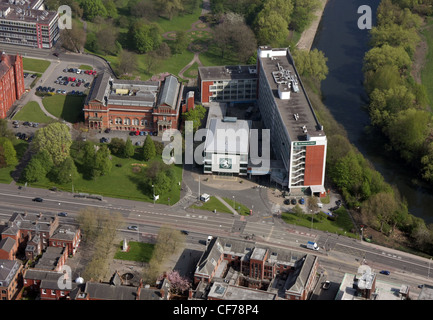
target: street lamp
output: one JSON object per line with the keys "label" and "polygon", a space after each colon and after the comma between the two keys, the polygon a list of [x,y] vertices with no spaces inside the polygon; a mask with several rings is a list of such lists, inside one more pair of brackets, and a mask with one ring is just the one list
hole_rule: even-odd
{"label": "street lamp", "polygon": [[234,202],[233,207],[236,212],[235,200],[235,196],[233,196],[233,204]]}
{"label": "street lamp", "polygon": [[153,199],[155,205],[155,195],[154,184],[152,184],[153,192]]}

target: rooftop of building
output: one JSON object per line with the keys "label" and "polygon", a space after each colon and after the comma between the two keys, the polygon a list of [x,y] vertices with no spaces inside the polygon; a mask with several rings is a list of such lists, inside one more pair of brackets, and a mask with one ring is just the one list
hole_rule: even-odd
{"label": "rooftop of building", "polygon": [[41,258],[37,261],[35,267],[36,269],[52,271],[55,270],[58,264],[60,258],[63,254],[65,248],[61,247],[47,247],[45,252],[43,253]]}
{"label": "rooftop of building", "polygon": [[[243,120],[231,117],[225,117],[221,119],[215,118],[210,119],[209,126],[206,139],[205,152],[223,154],[247,154],[249,150],[249,136],[251,125],[251,120]],[[234,140],[234,133],[238,137]],[[211,139],[211,135],[213,135],[213,139]]]}
{"label": "rooftop of building", "polygon": [[277,296],[275,293],[266,291],[247,288],[246,287],[236,286],[221,282],[215,282],[212,286],[209,292],[208,297],[209,298],[225,300],[276,300]]}
{"label": "rooftop of building", "polygon": [[255,65],[238,65],[236,66],[215,66],[199,67],[199,76],[202,81],[214,81],[227,80],[250,79],[257,79],[257,70]]}
{"label": "rooftop of building", "polygon": [[112,78],[108,72],[103,72],[98,75],[91,87],[85,103],[87,105],[92,101],[98,101],[106,106],[110,105],[136,107],[147,107],[152,108],[160,105],[164,105],[176,109],[180,98],[180,94],[182,89],[182,85],[175,76],[168,75],[162,83],[158,81],[149,81],[127,80],[116,79]]}
{"label": "rooftop of building", "polygon": [[46,24],[48,25],[58,18],[58,14],[57,11],[51,11],[43,10],[43,1],[39,0],[0,0],[0,24],[2,20],[32,23]]}
{"label": "rooftop of building", "polygon": [[[275,49],[268,47],[260,47],[258,53],[259,64],[264,71],[265,76],[272,92],[272,95],[278,108],[281,118],[292,141],[304,141],[312,138],[325,137],[325,133],[314,112],[300,78],[295,67],[290,53],[288,48],[279,49]],[[281,99],[278,92],[279,85],[288,90],[287,86],[291,85],[290,99]],[[294,92],[291,77],[297,84],[299,92]]]}
{"label": "rooftop of building", "polygon": [[0,66],[0,79],[4,76],[15,63],[16,59],[16,55],[8,55],[3,52],[1,53]]}
{"label": "rooftop of building", "polygon": [[18,270],[21,263],[18,261],[14,260],[10,260],[0,259],[0,281],[2,282],[2,286],[1,284],[0,287],[3,287],[9,283],[13,278]]}

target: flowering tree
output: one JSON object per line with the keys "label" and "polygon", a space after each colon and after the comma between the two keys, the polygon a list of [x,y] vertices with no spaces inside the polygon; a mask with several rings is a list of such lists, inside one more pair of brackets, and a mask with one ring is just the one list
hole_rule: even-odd
{"label": "flowering tree", "polygon": [[178,271],[174,270],[171,271],[163,274],[158,280],[162,280],[163,278],[167,278],[171,285],[171,293],[177,294],[181,294],[186,291],[190,288],[190,284],[188,279],[181,276],[180,275]]}

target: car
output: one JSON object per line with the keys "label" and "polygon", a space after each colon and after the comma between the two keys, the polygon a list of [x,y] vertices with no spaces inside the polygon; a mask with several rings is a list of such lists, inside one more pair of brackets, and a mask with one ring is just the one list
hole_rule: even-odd
{"label": "car", "polygon": [[130,136],[134,136],[135,135],[135,131],[131,131],[129,134]]}
{"label": "car", "polygon": [[17,139],[21,136],[22,133],[21,132],[17,132],[15,135]]}
{"label": "car", "polygon": [[24,126],[28,126],[30,124],[28,123],[30,122],[27,121],[23,122],[23,124]]}
{"label": "car", "polygon": [[129,225],[127,229],[129,230],[133,230],[138,231],[138,226],[132,225],[130,227]]}
{"label": "car", "polygon": [[19,121],[15,120],[12,122],[14,125],[19,124]]}
{"label": "car", "polygon": [[100,140],[100,143],[107,143],[108,141],[108,139],[104,137],[103,136]]}
{"label": "car", "polygon": [[185,235],[188,235],[189,233],[189,232],[185,230],[181,230],[181,233]]}
{"label": "car", "polygon": [[90,83],[88,82],[86,83],[85,83],[84,87],[87,87],[85,88],[89,87]]}
{"label": "car", "polygon": [[58,213],[58,216],[67,217],[67,213],[65,212],[62,212]]}
{"label": "car", "polygon": [[38,127],[39,123],[33,123],[33,127],[36,128]]}
{"label": "car", "polygon": [[385,270],[381,270],[380,273],[381,274],[386,275],[390,275],[390,271]]}
{"label": "car", "polygon": [[325,281],[322,287],[324,290],[328,290],[329,289],[331,284],[330,281],[326,280],[328,281]]}
{"label": "car", "polygon": [[54,92],[55,90],[54,86],[53,88],[50,89],[50,92]]}
{"label": "car", "polygon": [[104,132],[106,133],[110,133],[111,131],[110,127],[109,129],[108,127],[107,130],[106,128]]}
{"label": "car", "polygon": [[39,202],[43,202],[43,199],[39,197],[35,197],[37,198],[33,198],[32,201]]}
{"label": "car", "polygon": [[76,85],[76,87],[80,87],[81,83],[82,82],[78,82]]}
{"label": "car", "polygon": [[61,89],[57,89],[56,92],[58,94],[60,94],[62,90]]}
{"label": "car", "polygon": [[284,202],[285,205],[290,205],[290,203],[291,203],[289,199],[285,199]]}
{"label": "car", "polygon": [[144,136],[144,131],[140,131],[140,136]]}
{"label": "car", "polygon": [[42,90],[42,86],[38,86],[36,89],[36,91],[41,91]]}
{"label": "car", "polygon": [[55,55],[53,56],[59,57],[59,54],[56,52],[52,54]]}
{"label": "car", "polygon": [[291,198],[291,203],[292,205],[296,205],[297,201],[294,197],[292,200]]}
{"label": "car", "polygon": [[27,73],[22,74],[24,75],[24,78],[28,78],[26,77],[30,74]]}
{"label": "car", "polygon": [[305,203],[305,199],[303,198],[302,197],[299,201],[300,204],[304,204]]}
{"label": "car", "polygon": [[38,76],[36,74],[32,74],[31,77],[32,78],[36,78]]}
{"label": "car", "polygon": [[63,72],[68,72],[68,69],[63,69]]}
{"label": "car", "polygon": [[333,211],[334,211],[338,209],[340,207],[337,206],[333,206],[335,207],[332,207],[328,210]]}

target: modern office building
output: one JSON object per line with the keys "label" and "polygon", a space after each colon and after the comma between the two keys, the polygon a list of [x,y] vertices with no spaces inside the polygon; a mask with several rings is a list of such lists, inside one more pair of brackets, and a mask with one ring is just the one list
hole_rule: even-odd
{"label": "modern office building", "polygon": [[[257,102],[264,126],[270,130],[271,140],[271,147],[276,158],[281,162],[280,166],[271,167],[270,179],[283,187],[287,187],[291,191],[303,191],[310,188],[313,195],[324,196],[325,192],[324,186],[327,140],[323,127],[318,120],[299,76],[288,48],[275,49],[267,46],[262,46],[258,48],[257,63],[258,89],[257,96]],[[248,172],[254,175],[254,167]]]}
{"label": "modern office building", "polygon": [[84,105],[85,122],[90,129],[104,129],[109,128],[113,130],[136,131],[156,132],[161,135],[166,129],[177,129],[180,114],[183,91],[183,86],[176,77],[169,75],[162,82],[158,81],[137,81],[113,79],[109,73],[105,72],[98,75],[93,83]]}
{"label": "modern office building", "polygon": [[19,45],[36,48],[52,48],[59,38],[60,34],[58,24],[59,16],[56,11],[48,11],[44,10],[43,0],[0,0],[0,43],[5,43]]}
{"label": "modern office building", "polygon": [[209,126],[207,133],[204,153],[205,157],[204,162],[204,173],[212,173],[222,175],[247,175],[249,147],[249,134],[251,126],[251,121],[242,120],[232,117],[225,117],[221,119],[215,118],[210,119]]}
{"label": "modern office building", "polygon": [[257,86],[257,81],[256,66],[252,65],[248,65],[246,66],[223,66],[199,67],[198,82],[199,89],[201,96],[201,103],[204,104],[211,102],[248,102],[256,100]]}
{"label": "modern office building", "polygon": [[16,100],[19,100],[25,91],[24,83],[23,64],[22,57],[18,55],[13,56],[2,53],[0,60],[0,118],[4,119],[7,116],[8,112]]}

